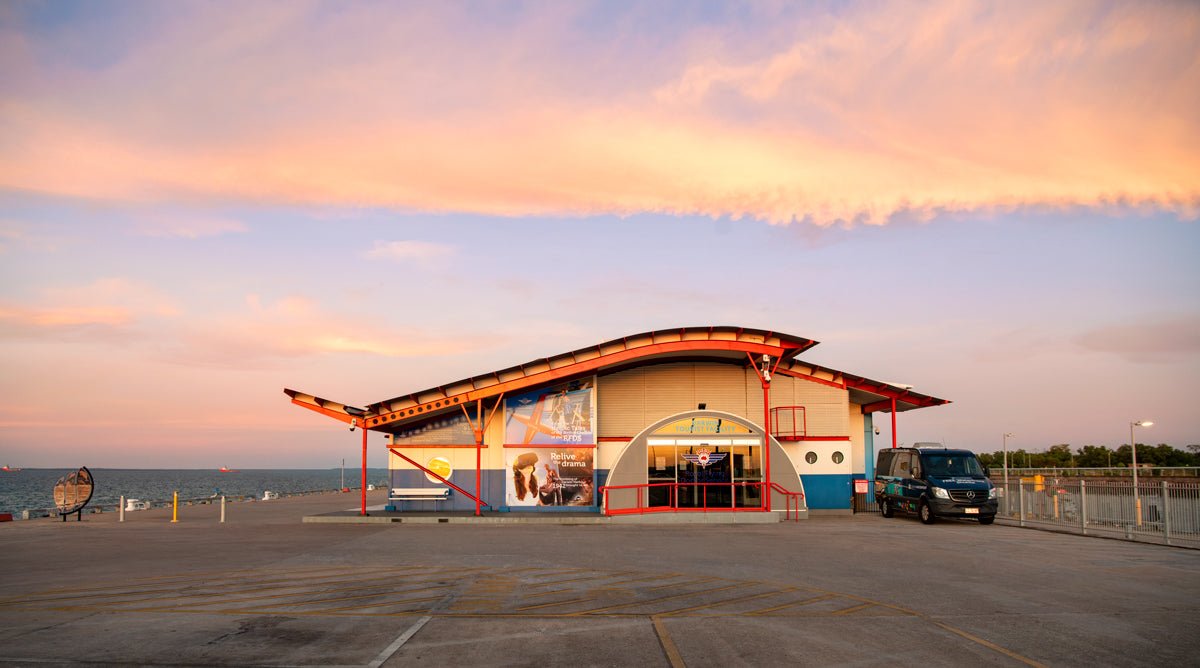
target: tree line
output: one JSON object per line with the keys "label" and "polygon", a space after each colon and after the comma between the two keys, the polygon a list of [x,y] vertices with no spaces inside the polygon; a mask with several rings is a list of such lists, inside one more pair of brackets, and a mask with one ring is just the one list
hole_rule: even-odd
{"label": "tree line", "polygon": [[[1008,467],[1013,468],[1084,468],[1129,467],[1132,462],[1131,448],[1127,443],[1113,450],[1105,446],[1087,445],[1072,450],[1070,444],[1057,444],[1042,452],[1028,452],[1023,449],[1008,451]],[[1137,459],[1139,468],[1143,466],[1200,466],[1200,444],[1188,445],[1185,451],[1166,444],[1151,445],[1137,444]],[[1004,452],[1000,450],[993,453],[979,453],[979,460],[986,468],[1003,468]]]}

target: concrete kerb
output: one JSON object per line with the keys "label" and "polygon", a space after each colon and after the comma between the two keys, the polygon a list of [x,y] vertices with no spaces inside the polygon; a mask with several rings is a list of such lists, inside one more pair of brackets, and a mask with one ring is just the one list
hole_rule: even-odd
{"label": "concrete kerb", "polygon": [[371,511],[364,517],[355,510],[303,516],[303,523],[373,524],[508,524],[569,525],[649,524],[658,525],[690,524],[747,525],[777,524],[785,520],[782,513],[742,512],[716,512],[654,513],[607,516],[591,513],[486,513],[478,517],[469,511],[453,512],[403,512]]}

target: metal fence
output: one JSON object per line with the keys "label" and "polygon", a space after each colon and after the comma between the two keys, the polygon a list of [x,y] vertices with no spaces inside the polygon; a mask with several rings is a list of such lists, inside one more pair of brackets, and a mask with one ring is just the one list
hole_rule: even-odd
{"label": "metal fence", "polygon": [[[1129,540],[1195,548],[1200,548],[1200,482],[1161,480],[1139,481],[1136,498],[1132,480],[1099,481],[1076,478],[1038,478],[1010,478],[1007,489],[1003,481],[995,481],[1000,498],[997,519],[1001,523]],[[879,512],[871,493],[854,495],[853,512]]]}
{"label": "metal fence", "polygon": [[1139,481],[1136,493],[1132,481],[1089,481],[1082,479],[1025,479],[1010,479],[1007,489],[1002,481],[997,485],[1000,496],[1000,511],[996,519],[1022,526],[1030,526],[1139,541],[1200,548],[1200,482],[1160,480]]}

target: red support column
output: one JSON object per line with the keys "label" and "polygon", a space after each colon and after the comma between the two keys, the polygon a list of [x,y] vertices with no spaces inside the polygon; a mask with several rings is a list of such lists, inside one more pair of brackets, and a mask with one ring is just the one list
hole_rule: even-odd
{"label": "red support column", "polygon": [[484,424],[483,411],[483,402],[481,398],[477,403],[476,419],[480,425],[479,429],[475,429],[476,450],[476,458],[475,515],[480,517],[481,513],[480,503],[481,493],[481,452],[484,434],[483,433]]}
{"label": "red support column", "polygon": [[767,511],[771,511],[771,498],[772,494],[771,483],[770,453],[771,451],[770,402],[770,382],[763,379],[764,421],[765,436],[764,441],[764,454],[766,489],[765,506]]}
{"label": "red support column", "polygon": [[364,418],[362,428],[362,448],[361,493],[361,510],[360,515],[365,516],[368,514],[366,508],[367,469],[367,439],[369,430],[366,425],[366,421]]}
{"label": "red support column", "polygon": [[896,400],[893,396],[891,400],[891,421],[892,443],[892,448],[897,448],[896,417]]}

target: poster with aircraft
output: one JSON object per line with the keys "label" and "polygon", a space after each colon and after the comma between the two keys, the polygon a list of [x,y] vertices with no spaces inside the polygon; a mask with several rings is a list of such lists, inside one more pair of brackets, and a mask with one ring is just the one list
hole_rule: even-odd
{"label": "poster with aircraft", "polygon": [[506,401],[506,445],[565,445],[570,446],[595,445],[593,386],[593,380],[588,378],[508,397]]}

